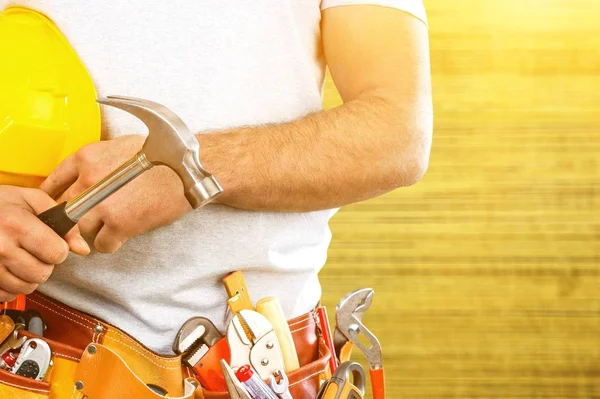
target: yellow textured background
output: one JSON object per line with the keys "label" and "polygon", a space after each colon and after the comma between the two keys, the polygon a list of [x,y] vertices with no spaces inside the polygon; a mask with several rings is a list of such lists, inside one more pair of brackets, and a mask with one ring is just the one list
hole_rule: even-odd
{"label": "yellow textured background", "polygon": [[[600,0],[425,0],[429,15],[436,123],[430,167],[426,177],[415,187],[400,189],[382,197],[344,208],[332,221],[333,239],[328,263],[321,276],[331,317],[338,299],[352,289],[369,285],[376,289],[375,303],[365,320],[384,345],[389,398],[600,398]],[[327,83],[325,105],[330,108],[340,102],[332,82]]]}

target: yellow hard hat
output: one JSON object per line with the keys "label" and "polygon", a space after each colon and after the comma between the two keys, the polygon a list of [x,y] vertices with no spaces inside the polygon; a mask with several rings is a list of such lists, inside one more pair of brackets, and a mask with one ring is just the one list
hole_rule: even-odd
{"label": "yellow hard hat", "polygon": [[94,84],[84,65],[66,39],[50,19],[34,10],[12,6],[0,13],[0,51],[3,61],[0,65],[0,184],[30,185],[38,177],[47,176],[60,162],[83,146],[100,139],[100,113]]}

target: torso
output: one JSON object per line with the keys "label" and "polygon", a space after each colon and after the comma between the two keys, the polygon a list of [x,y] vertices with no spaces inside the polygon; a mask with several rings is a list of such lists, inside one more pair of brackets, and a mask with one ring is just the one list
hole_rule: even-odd
{"label": "torso", "polygon": [[[244,125],[285,122],[320,110],[325,64],[320,46],[320,0],[184,1],[129,0],[85,3],[75,0],[0,1],[0,6],[21,5],[39,10],[52,19],[67,37],[91,73],[100,96],[114,94],[145,98],[164,104],[178,114],[193,131],[207,131]],[[253,300],[268,295],[278,296],[288,318],[310,311],[320,298],[320,289],[317,274],[325,262],[330,233],[327,224],[334,211],[303,213],[274,213],[241,211],[221,205],[209,205],[186,216],[172,225],[130,240],[120,251],[112,255],[93,254],[85,258],[71,256],[39,291],[101,318],[129,332],[151,348],[166,353],[179,326],[188,318],[195,315],[208,316],[222,329],[226,322],[225,292],[219,279],[230,270],[244,270]],[[145,132],[145,127],[133,117],[119,110],[103,109],[103,133],[106,138]]]}

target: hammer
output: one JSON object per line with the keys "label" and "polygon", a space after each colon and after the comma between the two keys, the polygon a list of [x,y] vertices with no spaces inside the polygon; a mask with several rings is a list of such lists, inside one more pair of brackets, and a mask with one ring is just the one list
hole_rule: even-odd
{"label": "hammer", "polygon": [[216,179],[203,168],[199,160],[199,143],[181,119],[173,112],[163,105],[143,99],[119,96],[110,96],[96,100],[101,104],[112,106],[126,111],[140,119],[148,127],[149,133],[140,152],[124,163],[120,167],[76,197],[67,202],[62,203],[38,215],[39,219],[54,230],[59,236],[64,237],[87,212],[141,174],[156,165],[164,165],[176,172],[183,184],[185,197],[194,209],[202,206],[219,196],[223,191]]}
{"label": "hammer", "polygon": [[[119,96],[109,96],[96,100],[101,104],[112,106],[126,111],[139,118],[149,128],[149,133],[144,143],[142,150],[106,177],[70,201],[62,203],[38,215],[39,219],[54,230],[59,236],[64,237],[87,212],[145,171],[156,165],[166,165],[177,173],[183,184],[185,197],[194,209],[202,206],[219,196],[223,191],[216,179],[202,168],[199,159],[199,142],[179,117],[165,106],[148,100]],[[4,310],[25,311],[26,296],[21,294],[13,301],[4,303]]]}

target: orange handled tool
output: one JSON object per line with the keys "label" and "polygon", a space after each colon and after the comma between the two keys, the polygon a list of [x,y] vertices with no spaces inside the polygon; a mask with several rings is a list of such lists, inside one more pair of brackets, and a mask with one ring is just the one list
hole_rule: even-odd
{"label": "orange handled tool", "polygon": [[[365,388],[365,375],[362,367],[359,363],[349,361],[343,363],[339,366],[331,379],[325,383],[324,383],[319,392],[316,399],[360,399],[364,398]],[[352,382],[350,379],[350,375],[352,375]]]}
{"label": "orange handled tool", "polygon": [[[198,358],[193,357],[197,355],[192,353],[192,358],[188,360],[192,367],[202,386],[213,391],[224,391],[227,389],[226,382],[220,363],[222,359],[229,360],[231,356],[227,339],[222,338],[214,345],[209,348],[204,345],[199,349]],[[207,348],[205,352],[202,351],[203,348]]]}
{"label": "orange handled tool", "polygon": [[6,315],[13,317],[11,318],[16,318],[16,315],[21,313],[26,310],[26,294],[19,294],[16,299],[10,302],[3,302],[3,314]]}
{"label": "orange handled tool", "polygon": [[371,384],[373,393],[373,399],[385,399],[385,377],[383,368],[378,369],[370,369]]}
{"label": "orange handled tool", "polygon": [[[385,399],[385,381],[381,346],[377,338],[362,322],[362,315],[370,308],[375,291],[369,288],[364,288],[351,293],[341,300],[337,307],[336,318],[336,329],[334,333],[334,341],[338,358],[343,359],[350,354],[350,342],[361,350],[367,359],[370,366],[371,383],[373,394],[373,399]],[[363,342],[369,342],[368,348]],[[364,339],[359,339],[361,334]]]}

